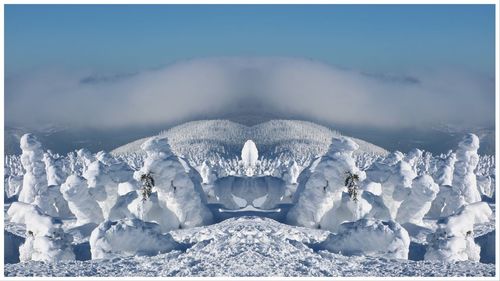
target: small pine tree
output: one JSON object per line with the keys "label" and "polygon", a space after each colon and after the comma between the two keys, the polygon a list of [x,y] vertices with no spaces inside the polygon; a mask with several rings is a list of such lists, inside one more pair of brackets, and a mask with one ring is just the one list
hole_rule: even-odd
{"label": "small pine tree", "polygon": [[356,201],[358,201],[358,188],[359,176],[356,174],[352,173],[349,171],[345,173],[347,174],[347,176],[345,180],[345,185],[348,189],[349,197],[350,195],[351,200]]}
{"label": "small pine tree", "polygon": [[142,188],[141,189],[142,200],[145,201],[151,196],[152,192],[152,187],[155,185],[154,180],[150,172],[149,172],[146,174],[141,175]]}

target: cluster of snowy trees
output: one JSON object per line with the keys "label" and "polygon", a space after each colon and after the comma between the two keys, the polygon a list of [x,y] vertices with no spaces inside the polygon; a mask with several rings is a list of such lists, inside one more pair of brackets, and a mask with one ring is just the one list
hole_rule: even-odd
{"label": "cluster of snowy trees", "polygon": [[[479,160],[479,138],[471,133],[460,142],[456,151],[436,161],[435,171],[430,175],[432,158],[417,149],[406,155],[396,151],[383,159],[376,161],[362,172],[356,164],[353,153],[359,146],[348,138],[334,139],[328,152],[301,174],[300,183],[295,196],[295,203],[286,218],[290,224],[329,230],[335,234],[324,243],[325,248],[346,253],[355,252],[375,252],[380,255],[396,258],[407,258],[410,240],[405,227],[438,228],[427,239],[428,246],[425,258],[450,261],[461,260],[479,260],[479,246],[473,242],[474,224],[485,223],[491,219],[492,211],[487,203],[482,202],[482,196],[492,196],[492,194],[482,194],[477,182],[476,170]],[[360,188],[354,199],[345,183],[347,171],[348,175],[356,174]],[[362,237],[377,236],[375,244],[369,239],[364,240],[359,238],[360,232]],[[425,223],[424,219],[435,219],[436,225]],[[393,242],[400,246],[396,247],[390,246]],[[494,174],[487,175],[494,181]]]}
{"label": "cluster of snowy trees", "polygon": [[[152,138],[143,144],[142,148],[146,156],[139,170],[134,170],[127,164],[102,151],[94,155],[82,150],[68,156],[65,162],[46,155],[35,136],[27,134],[22,137],[20,142],[22,151],[20,158],[23,169],[22,184],[16,201],[11,204],[7,212],[8,220],[25,225],[27,234],[25,243],[21,247],[20,260],[35,260],[52,261],[75,258],[71,246],[71,229],[86,228],[94,229],[90,236],[90,243],[93,258],[109,257],[113,254],[137,253],[156,249],[151,244],[158,245],[162,241],[172,241],[166,233],[173,229],[191,227],[209,224],[212,220],[212,215],[205,205],[205,196],[201,188],[198,174],[192,172],[192,168],[183,160],[174,155],[165,139]],[[144,184],[144,175],[154,175],[154,185],[147,195],[143,192]],[[156,243],[144,238],[143,234],[155,239]],[[63,223],[69,232],[63,230]],[[167,248],[173,248],[173,241]],[[164,245],[158,251],[166,250]]]}
{"label": "cluster of snowy trees", "polygon": [[[268,126],[250,127],[257,140],[244,139],[249,130],[228,121],[216,120],[209,124],[200,123],[200,131],[183,135],[188,131],[180,127],[141,142],[140,151],[114,156],[102,151],[95,154],[83,149],[62,156],[45,150],[32,134],[25,134],[20,141],[22,152],[21,156],[5,156],[5,195],[10,204],[7,214],[9,221],[26,225],[27,238],[21,249],[21,260],[39,260],[50,261],[75,258],[71,250],[72,229],[94,229],[88,235],[93,259],[140,253],[159,253],[175,248],[176,244],[167,233],[171,230],[210,224],[213,220],[211,211],[207,207],[207,193],[204,187],[226,177],[234,177],[229,181],[220,182],[248,184],[243,178],[262,177],[262,190],[269,195],[262,206],[273,206],[269,200],[280,201],[285,191],[271,192],[275,185],[282,189],[284,184],[294,186],[293,203],[285,222],[295,225],[328,230],[332,233],[322,245],[326,249],[347,254],[359,253],[398,258],[407,258],[410,240],[407,228],[415,226],[432,230],[427,239],[426,259],[455,260],[479,260],[478,248],[473,239],[474,225],[488,221],[492,213],[489,205],[482,200],[495,197],[495,161],[494,156],[478,156],[479,140],[474,134],[466,135],[455,151],[436,156],[428,152],[415,149],[406,154],[397,151],[385,156],[369,152],[360,152],[359,142],[330,132],[311,136],[301,142],[294,141],[293,131],[300,137],[307,135],[309,126],[293,125],[296,130],[290,130],[290,125],[283,121]],[[213,138],[214,132],[209,131],[222,129],[231,131],[229,145],[222,146]],[[281,132],[276,140],[268,136],[277,130]],[[227,194],[218,194],[221,199],[234,200]],[[161,135],[177,136],[173,139],[168,139]],[[196,136],[201,131],[207,138]]]}

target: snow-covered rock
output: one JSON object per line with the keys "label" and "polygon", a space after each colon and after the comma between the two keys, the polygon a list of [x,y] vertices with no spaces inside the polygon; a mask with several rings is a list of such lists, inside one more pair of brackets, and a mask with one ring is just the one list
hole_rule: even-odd
{"label": "snow-covered rock", "polygon": [[83,225],[89,223],[93,223],[98,224],[102,222],[104,218],[100,207],[95,200],[89,193],[89,189],[84,179],[76,175],[72,175],[67,178],[65,183],[61,185],[60,190],[65,200],[67,200],[69,208],[77,219],[76,225]]}
{"label": "snow-covered rock", "polygon": [[439,191],[439,187],[430,175],[421,175],[414,179],[412,183],[410,195],[403,201],[398,210],[396,221],[401,224],[408,223],[412,223],[418,225],[422,225],[423,223],[422,219],[431,207],[431,204]]}
{"label": "snow-covered rock", "polygon": [[384,221],[372,219],[362,219],[355,222],[349,222],[342,224],[336,234],[330,234],[328,238],[319,246],[333,252],[340,253],[344,255],[357,255],[380,256],[393,259],[407,259],[408,257],[410,242],[410,238],[406,230],[400,225],[393,221]]}
{"label": "snow-covered rock", "polygon": [[91,249],[92,259],[108,259],[123,256],[148,255],[155,255],[167,252],[176,248],[179,245],[173,240],[169,234],[162,235],[158,224],[148,222],[144,222],[138,219],[131,219],[127,218],[119,221],[106,221],[100,224],[92,233],[89,240]]}
{"label": "snow-covered rock", "polygon": [[287,220],[290,224],[315,228],[319,227],[321,222],[328,219],[322,217],[330,210],[339,206],[342,198],[342,192],[348,190],[344,183],[349,174],[358,176],[359,181],[363,181],[366,176],[364,172],[359,170],[352,155],[359,147],[355,142],[348,138],[342,137],[340,138],[333,138],[330,148],[327,154],[323,156],[308,179],[298,187],[295,197],[296,204],[293,206],[287,215]]}

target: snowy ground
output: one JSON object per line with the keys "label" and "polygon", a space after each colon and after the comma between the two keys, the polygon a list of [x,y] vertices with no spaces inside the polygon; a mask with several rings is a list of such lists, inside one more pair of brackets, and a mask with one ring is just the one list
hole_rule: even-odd
{"label": "snowy ground", "polygon": [[[35,140],[24,143],[23,156],[6,156],[5,195],[10,198],[4,202],[4,264],[6,276],[477,276],[495,276],[495,160],[493,156],[479,156],[469,140],[475,137],[465,138],[455,153],[436,156],[424,151],[414,150],[407,154],[396,152],[387,156],[372,146],[341,137],[332,139],[334,131],[308,123],[283,120],[245,128],[223,120],[207,122],[193,122],[160,134],[169,136],[169,144],[162,138],[151,139],[141,148],[142,154],[135,151],[141,140],[122,147],[126,154],[115,153],[115,159],[104,153],[93,154],[83,150],[63,156],[46,153]],[[351,197],[345,171],[359,176],[361,196]],[[69,260],[59,258],[19,255],[21,249],[39,253],[71,253]],[[348,239],[346,249],[327,247],[334,237],[352,237],[348,229],[357,235]],[[35,198],[21,199],[20,190],[29,191],[38,187],[46,188]],[[144,192],[148,186],[141,176],[154,174],[153,192],[146,196]],[[452,185],[470,187],[467,194],[455,187],[460,198],[447,187],[439,188],[436,182],[443,186]],[[436,261],[424,255],[437,249],[446,255]],[[343,230],[337,224],[343,222],[367,222],[371,223],[354,224]],[[64,212],[62,201],[72,203],[69,215]],[[74,239],[62,239],[56,231],[60,222],[63,234]],[[84,215],[101,208],[101,217]],[[109,226],[104,230],[90,233],[99,224]],[[465,195],[473,197],[468,203],[460,201]],[[159,250],[166,240],[171,248]],[[106,201],[98,190],[105,187]],[[255,136],[258,142],[247,140],[248,135]],[[465,186],[464,181],[469,178],[477,179]],[[389,211],[397,211],[388,222]],[[390,188],[399,190],[397,199]],[[359,145],[361,154],[352,154]],[[455,208],[453,212],[444,214],[447,208]],[[163,227],[160,234],[153,226]],[[48,207],[58,205],[57,211]],[[292,208],[295,213],[289,218]]]}
{"label": "snowy ground", "polygon": [[270,219],[254,217],[241,217],[227,220],[211,226],[175,231],[170,232],[176,240],[185,244],[186,248],[151,257],[126,257],[107,260],[69,261],[53,263],[35,262],[27,262],[5,265],[5,276],[495,276],[495,265],[472,262],[454,262],[450,263],[431,261],[390,260],[383,258],[356,256],[349,257],[325,251],[314,251],[315,244],[325,239],[329,232],[285,225]]}

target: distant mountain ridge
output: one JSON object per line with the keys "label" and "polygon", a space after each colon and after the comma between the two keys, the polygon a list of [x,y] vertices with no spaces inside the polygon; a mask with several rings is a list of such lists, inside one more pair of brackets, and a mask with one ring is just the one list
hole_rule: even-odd
{"label": "distant mountain ridge", "polygon": [[[236,155],[241,149],[246,140],[251,139],[256,143],[259,151],[266,155],[271,155],[291,151],[298,153],[305,150],[314,155],[321,155],[326,152],[331,142],[332,137],[343,136],[338,132],[311,122],[295,120],[272,120],[252,126],[247,126],[228,120],[204,120],[188,122],[162,132],[156,136],[168,139],[173,151],[179,155],[184,156],[196,149],[201,151],[216,150],[221,154],[231,154]],[[140,146],[147,138],[143,138],[114,149],[111,153],[116,155],[130,153],[140,152]],[[381,155],[386,155],[388,151],[380,147],[360,139],[352,138],[360,147],[359,151]],[[196,148],[202,141],[205,148]]]}

